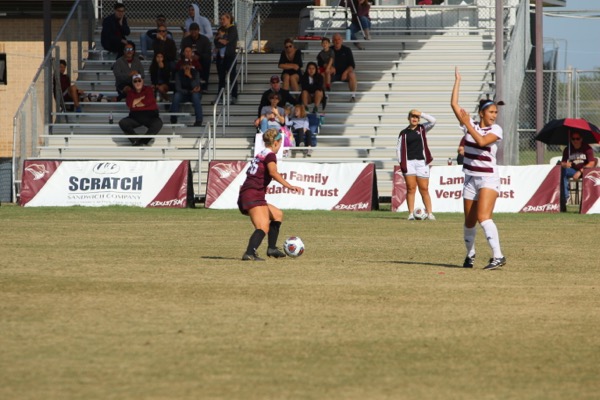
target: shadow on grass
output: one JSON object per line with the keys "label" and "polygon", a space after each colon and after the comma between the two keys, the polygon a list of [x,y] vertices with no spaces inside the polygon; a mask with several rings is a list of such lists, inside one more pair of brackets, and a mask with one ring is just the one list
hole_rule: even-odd
{"label": "shadow on grass", "polygon": [[412,265],[416,265],[431,266],[449,268],[458,268],[463,269],[462,265],[449,264],[433,263],[426,262],[408,261],[401,261],[396,260],[388,262],[398,264]]}

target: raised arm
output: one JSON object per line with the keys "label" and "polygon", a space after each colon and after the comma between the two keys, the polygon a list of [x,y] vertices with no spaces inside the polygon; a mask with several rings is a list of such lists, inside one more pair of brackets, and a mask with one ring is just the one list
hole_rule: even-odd
{"label": "raised arm", "polygon": [[461,109],[458,102],[460,86],[461,76],[458,70],[458,67],[455,67],[455,80],[452,92],[451,99],[451,106],[454,113],[458,121],[462,123],[461,116]]}

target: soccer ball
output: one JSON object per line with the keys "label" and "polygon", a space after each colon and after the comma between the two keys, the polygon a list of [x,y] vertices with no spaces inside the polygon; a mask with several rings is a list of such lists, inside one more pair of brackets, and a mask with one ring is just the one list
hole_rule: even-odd
{"label": "soccer ball", "polygon": [[298,237],[290,237],[285,240],[283,245],[283,249],[286,254],[290,257],[298,257],[302,255],[305,249],[303,241]]}
{"label": "soccer ball", "polygon": [[413,214],[414,218],[417,220],[424,220],[428,218],[428,214],[427,214],[425,209],[423,208],[418,207],[414,209]]}

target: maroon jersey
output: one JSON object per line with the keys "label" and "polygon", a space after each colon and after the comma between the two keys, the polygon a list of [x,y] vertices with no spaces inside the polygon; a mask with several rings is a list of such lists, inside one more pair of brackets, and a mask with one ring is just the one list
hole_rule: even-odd
{"label": "maroon jersey", "polygon": [[268,204],[265,198],[266,190],[272,179],[268,171],[267,165],[271,162],[277,162],[276,154],[266,147],[253,159],[246,173],[247,177],[240,189],[238,201],[238,207],[243,214],[247,214],[248,210],[254,207]]}

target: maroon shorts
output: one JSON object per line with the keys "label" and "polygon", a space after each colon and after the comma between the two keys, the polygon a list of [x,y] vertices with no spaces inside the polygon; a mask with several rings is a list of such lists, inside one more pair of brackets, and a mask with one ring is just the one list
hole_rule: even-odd
{"label": "maroon shorts", "polygon": [[325,74],[325,72],[326,68],[324,67],[318,67],[318,72],[321,74]]}
{"label": "maroon shorts", "polygon": [[266,206],[267,204],[264,190],[248,189],[240,193],[238,199],[238,207],[241,213],[248,216],[248,211],[253,208],[259,206]]}

